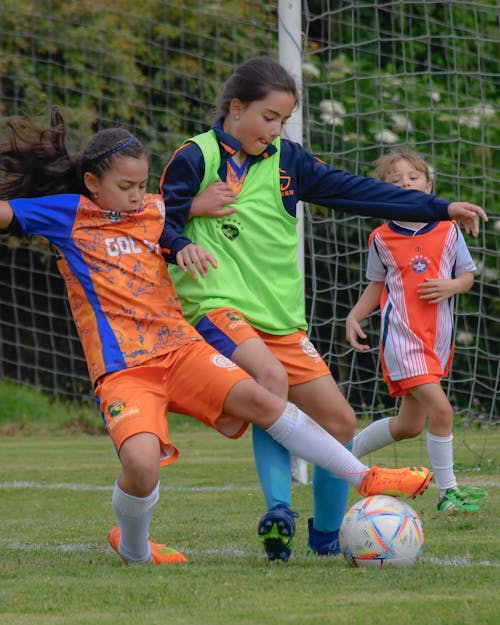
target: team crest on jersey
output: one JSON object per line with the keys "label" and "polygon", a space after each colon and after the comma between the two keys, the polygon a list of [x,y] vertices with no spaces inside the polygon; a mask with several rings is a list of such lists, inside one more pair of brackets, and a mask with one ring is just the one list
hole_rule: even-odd
{"label": "team crest on jersey", "polygon": [[115,210],[107,212],[106,216],[109,220],[110,222],[114,223],[118,223],[122,221],[123,219],[122,213],[119,211],[113,211]]}
{"label": "team crest on jersey", "polygon": [[236,364],[226,357],[221,354],[214,354],[211,358],[211,362],[216,366],[221,368],[225,368],[231,370],[233,370],[237,368]]}
{"label": "team crest on jersey", "polygon": [[410,263],[414,272],[420,274],[424,273],[427,271],[429,260],[427,257],[422,256],[418,256],[414,257],[410,260]]}
{"label": "team crest on jersey", "polygon": [[280,168],[280,191],[282,197],[293,195],[295,191],[291,187],[291,177],[286,174],[284,170]]}
{"label": "team crest on jersey", "polygon": [[306,337],[301,339],[301,347],[305,354],[310,357],[314,359],[317,363],[321,358],[319,354],[314,346],[310,340]]}
{"label": "team crest on jersey", "polygon": [[222,233],[228,240],[232,241],[236,239],[239,235],[241,230],[241,223],[236,220],[227,220],[222,223],[221,228]]}
{"label": "team crest on jersey", "polygon": [[116,401],[114,402],[108,406],[108,413],[109,413],[111,417],[115,417],[119,415],[125,408],[126,406],[125,402],[120,401]]}

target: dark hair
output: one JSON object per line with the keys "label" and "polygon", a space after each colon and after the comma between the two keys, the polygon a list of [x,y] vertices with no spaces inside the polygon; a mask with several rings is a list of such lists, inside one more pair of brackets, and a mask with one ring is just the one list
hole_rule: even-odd
{"label": "dark hair", "polygon": [[296,101],[298,97],[295,79],[278,63],[269,57],[256,57],[239,66],[229,79],[225,83],[222,92],[217,101],[215,111],[217,118],[224,117],[228,114],[231,101],[236,98],[247,104],[256,101],[264,99],[272,91],[279,91],[291,93]]}
{"label": "dark hair", "polygon": [[3,122],[5,129],[5,138],[0,143],[0,199],[13,199],[17,197],[34,197],[62,193],[78,193],[90,195],[83,182],[84,172],[91,172],[100,178],[111,166],[114,159],[121,156],[131,156],[137,158],[145,154],[144,145],[124,128],[114,128],[100,131],[92,137],[81,154],[69,154],[66,144],[66,128],[65,123],[57,107],[51,107],[50,128],[43,129],[31,120],[17,115],[6,118]]}

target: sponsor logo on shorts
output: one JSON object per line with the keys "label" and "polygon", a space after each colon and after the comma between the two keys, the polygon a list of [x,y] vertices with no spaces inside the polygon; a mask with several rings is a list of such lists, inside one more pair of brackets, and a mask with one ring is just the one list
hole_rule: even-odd
{"label": "sponsor logo on shorts", "polygon": [[246,320],[236,314],[236,313],[232,312],[228,312],[227,314],[226,312],[226,317],[232,322],[228,324],[228,329],[232,330],[233,329],[239,326],[243,325],[247,325],[247,324]]}
{"label": "sponsor logo on shorts", "polygon": [[301,347],[304,353],[308,356],[312,358],[317,362],[321,360],[321,357],[312,343],[306,336],[301,339]]}
{"label": "sponsor logo on shorts", "polygon": [[120,414],[124,409],[126,405],[125,402],[117,401],[114,402],[108,406],[108,412],[112,418]]}
{"label": "sponsor logo on shorts", "polygon": [[140,409],[136,406],[126,408],[126,402],[116,401],[108,406],[108,412],[111,418],[108,423],[108,430],[112,430],[119,423],[124,419],[128,417],[133,416],[140,414]]}
{"label": "sponsor logo on shorts", "polygon": [[221,368],[225,368],[231,370],[237,369],[237,365],[232,361],[226,357],[221,354],[214,354],[211,358],[211,362],[216,366]]}

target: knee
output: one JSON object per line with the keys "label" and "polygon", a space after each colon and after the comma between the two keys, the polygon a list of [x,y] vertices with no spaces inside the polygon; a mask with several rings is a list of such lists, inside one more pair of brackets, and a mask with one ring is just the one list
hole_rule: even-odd
{"label": "knee", "polygon": [[284,399],[288,396],[288,374],[284,366],[277,360],[273,362],[267,363],[260,369],[255,379],[259,384],[274,394]]}
{"label": "knee", "polygon": [[393,427],[391,433],[393,437],[396,441],[408,439],[417,437],[421,434],[424,428],[424,422],[415,421],[410,423],[405,423],[404,427]]}
{"label": "knee", "polygon": [[329,414],[327,421],[321,420],[320,423],[325,429],[342,443],[345,444],[349,444],[353,439],[356,427],[356,417],[355,412],[351,406],[346,403],[341,409]]}
{"label": "knee", "polygon": [[146,497],[152,492],[159,480],[159,463],[158,459],[145,457],[139,454],[128,454],[126,460],[122,462],[122,474],[119,482],[125,486],[124,490],[130,494],[137,497]]}
{"label": "knee", "polygon": [[353,439],[355,433],[356,425],[356,415],[354,410],[348,403],[340,413],[337,419],[340,432],[339,436],[341,441],[348,443]]}

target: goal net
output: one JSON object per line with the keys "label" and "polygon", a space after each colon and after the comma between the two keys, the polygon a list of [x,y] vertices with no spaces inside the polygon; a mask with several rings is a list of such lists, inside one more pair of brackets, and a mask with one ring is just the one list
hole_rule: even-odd
{"label": "goal net", "polygon": [[[408,147],[424,155],[434,171],[436,193],[442,198],[467,200],[485,207],[491,218],[477,239],[465,236],[478,269],[473,290],[457,299],[456,316],[456,349],[451,375],[443,384],[463,429],[498,425],[499,328],[498,177],[498,149],[500,130],[498,115],[498,67],[496,57],[498,9],[495,2],[334,2],[318,0],[304,3],[304,24],[305,40],[303,57],[304,107],[304,143],[314,154],[340,168],[364,175],[374,175],[373,160],[393,148]],[[372,313],[365,328],[372,351],[361,354],[350,349],[345,340],[345,318],[365,286],[366,251],[368,234],[380,221],[329,212],[311,205],[306,223],[307,293],[312,337],[358,414],[374,419],[395,414],[396,403],[390,398],[381,376],[378,347],[379,312]]]}
{"label": "goal net", "polygon": [[[491,218],[477,239],[466,239],[479,270],[472,291],[458,298],[456,309],[456,353],[451,375],[444,386],[464,427],[495,426],[498,418],[498,402],[500,309],[498,289],[499,256],[497,243],[499,223],[495,194],[498,187],[498,8],[495,1],[409,2],[344,2],[333,0],[303,0],[300,42],[303,92],[303,145],[327,162],[356,174],[373,175],[373,160],[390,148],[408,146],[424,154],[435,170],[437,192],[441,197],[467,200],[484,206]],[[262,0],[221,2],[146,0],[138,4],[127,0],[83,2],[4,0],[0,17],[1,116],[20,113],[47,118],[46,106],[58,103],[71,128],[76,150],[97,129],[118,123],[126,125],[142,139],[151,153],[151,190],[155,192],[165,160],[184,139],[209,127],[215,96],[235,65],[261,53],[278,58],[278,4]],[[377,221],[306,205],[304,222],[306,303],[311,336],[358,415],[374,419],[394,414],[395,407],[381,378],[378,351],[378,313],[369,317],[366,328],[372,351],[362,355],[352,352],[344,338],[345,318],[365,285],[367,236]],[[1,238],[0,371],[2,378],[73,400],[91,396],[85,363],[70,315],[62,282],[44,241],[27,242],[10,236]]]}

